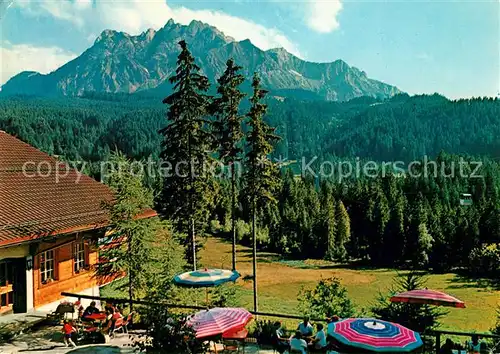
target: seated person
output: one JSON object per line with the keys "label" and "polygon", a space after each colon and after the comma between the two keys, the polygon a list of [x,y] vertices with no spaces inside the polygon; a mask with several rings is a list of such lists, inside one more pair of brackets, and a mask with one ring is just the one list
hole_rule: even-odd
{"label": "seated person", "polygon": [[480,345],[480,352],[481,354],[485,353],[488,354],[492,353],[489,348],[487,343],[485,342],[481,342]]}
{"label": "seated person", "polygon": [[472,334],[471,340],[466,342],[466,348],[468,352],[468,353],[472,353],[476,354],[480,353],[481,347],[481,343],[479,340],[479,336],[475,334],[473,336]]}
{"label": "seated person", "polygon": [[121,313],[121,309],[118,307],[116,307],[112,316],[112,319],[115,321],[120,318],[123,318],[123,315]]}
{"label": "seated person", "polygon": [[89,306],[85,309],[82,315],[83,318],[85,318],[91,315],[95,314],[100,313],[99,309],[96,306],[96,302],[94,301],[92,301]]}
{"label": "seated person", "polygon": [[440,349],[440,354],[453,354],[453,350],[455,346],[453,342],[450,338],[448,338],[445,343]]}
{"label": "seated person", "polygon": [[323,324],[317,324],[317,332],[312,342],[313,345],[315,350],[322,350],[326,348],[327,346],[326,333],[325,333]]}
{"label": "seated person", "polygon": [[102,329],[103,332],[105,333],[109,333],[112,329],[113,324],[113,320],[114,310],[112,313],[109,309],[107,310],[106,311],[106,324]]}
{"label": "seated person", "polygon": [[289,346],[288,340],[284,337],[284,332],[282,328],[281,327],[281,323],[279,322],[275,322],[274,325],[275,331],[273,340],[273,344],[276,350],[281,354],[288,350]]}
{"label": "seated person", "polygon": [[115,306],[109,301],[107,301],[104,309],[106,311],[111,311],[109,312],[114,313]]}
{"label": "seated person", "polygon": [[334,331],[335,323],[340,321],[338,320],[340,320],[338,316],[334,316],[328,319],[327,331],[326,332],[328,341],[331,341],[333,332]]}
{"label": "seated person", "polygon": [[311,325],[310,320],[308,316],[305,316],[303,322],[300,323],[297,329],[302,335],[302,336],[309,337],[313,335],[313,326]]}
{"label": "seated person", "polygon": [[166,322],[165,328],[170,335],[173,335],[175,330],[175,320],[174,322],[173,318],[169,317]]}
{"label": "seated person", "polygon": [[115,328],[116,322],[119,319],[123,318],[123,317],[120,311],[120,308],[117,307],[114,309],[114,313],[111,315],[111,319],[109,321],[108,329],[108,333],[112,333]]}
{"label": "seated person", "polygon": [[292,353],[297,353],[306,354],[307,352],[307,345],[306,341],[302,338],[302,333],[299,331],[297,331],[290,341],[290,348]]}

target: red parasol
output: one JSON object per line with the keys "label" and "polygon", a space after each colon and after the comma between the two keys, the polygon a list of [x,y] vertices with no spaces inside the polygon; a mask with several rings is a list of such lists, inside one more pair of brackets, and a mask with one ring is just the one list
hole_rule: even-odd
{"label": "red parasol", "polygon": [[237,331],[243,329],[252,318],[252,315],[244,309],[240,308],[216,308],[208,310],[197,312],[189,321],[196,332],[196,338],[204,338],[211,337],[228,332]]}
{"label": "red parasol", "polygon": [[390,298],[391,302],[407,303],[422,304],[426,304],[440,306],[446,306],[460,308],[465,308],[465,303],[462,301],[448,294],[437,291],[425,289],[415,290],[400,293]]}

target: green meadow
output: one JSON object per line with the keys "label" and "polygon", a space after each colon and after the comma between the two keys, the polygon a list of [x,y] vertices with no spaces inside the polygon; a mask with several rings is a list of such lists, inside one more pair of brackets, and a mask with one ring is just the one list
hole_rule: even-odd
{"label": "green meadow", "polygon": [[[259,311],[283,314],[299,315],[297,295],[302,287],[314,287],[318,280],[334,276],[339,278],[348,291],[350,299],[356,304],[358,310],[364,309],[369,315],[369,309],[380,292],[386,293],[398,271],[391,269],[351,269],[343,266],[321,261],[282,261],[277,255],[268,253],[259,253],[258,260],[258,277]],[[466,309],[449,309],[449,314],[442,319],[442,329],[465,331],[487,332],[496,322],[496,310],[500,303],[500,289],[485,280],[475,280],[467,279],[455,274],[428,274],[427,288],[446,292],[466,302]],[[238,259],[237,268],[242,275],[237,284],[237,297],[238,305],[249,309],[253,309],[253,302],[252,281],[244,278],[252,279],[251,249],[238,245],[237,254]],[[205,267],[231,268],[231,245],[217,238],[208,238],[201,254],[202,262]]]}

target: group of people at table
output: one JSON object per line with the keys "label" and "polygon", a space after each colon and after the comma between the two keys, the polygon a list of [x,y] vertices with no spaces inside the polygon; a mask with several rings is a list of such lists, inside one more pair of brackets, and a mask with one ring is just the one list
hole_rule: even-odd
{"label": "group of people at table", "polygon": [[[326,352],[329,345],[328,336],[329,328],[326,332],[324,327],[320,322],[316,326],[316,333],[313,335],[314,330],[309,317],[305,317],[303,321],[299,324],[295,333],[287,339],[279,321],[274,324],[275,330],[275,349],[281,354],[288,350],[293,353],[305,354],[309,352]],[[465,349],[453,343],[452,339],[447,339],[446,343],[440,348],[440,354],[449,354],[464,353],[471,354],[490,353],[485,342],[480,341],[478,335],[473,335],[470,341],[466,341]],[[328,320],[328,327],[334,326],[334,323],[339,321],[338,316],[334,316]]]}
{"label": "group of people at table", "polygon": [[[123,319],[120,308],[115,306],[111,303],[106,303],[103,311],[98,309],[95,301],[92,301],[88,307],[83,310],[83,306],[79,308],[79,317],[83,325],[87,328],[91,328],[97,331],[99,330],[104,334],[112,334],[116,324],[119,319]],[[64,335],[64,342],[66,346],[72,345],[70,346],[76,347],[76,345],[72,339],[74,333],[78,332],[77,328],[75,328],[72,321],[68,320],[64,320],[62,331]]]}
{"label": "group of people at table", "polygon": [[[298,326],[296,332],[289,338],[286,337],[279,321],[275,323],[276,348],[279,353],[283,353],[289,349],[292,353],[298,353],[305,354],[309,352],[326,352],[328,344],[327,337],[323,324],[319,323],[316,326],[316,333],[314,334],[314,329],[309,317],[305,317],[302,322]],[[339,317],[335,316],[329,320],[329,325],[339,321]]]}
{"label": "group of people at table", "polygon": [[94,322],[98,321],[105,324],[102,329],[104,333],[112,333],[117,320],[124,318],[119,307],[115,306],[111,303],[107,302],[104,308],[104,311],[99,310],[96,305],[96,301],[92,301],[88,307],[84,310],[81,316],[82,322]]}
{"label": "group of people at table", "polygon": [[465,342],[465,346],[459,343],[455,343],[449,337],[445,343],[440,349],[439,353],[442,354],[464,354],[462,353],[473,354],[492,353],[488,347],[487,343],[482,341],[477,334],[473,334],[471,339]]}

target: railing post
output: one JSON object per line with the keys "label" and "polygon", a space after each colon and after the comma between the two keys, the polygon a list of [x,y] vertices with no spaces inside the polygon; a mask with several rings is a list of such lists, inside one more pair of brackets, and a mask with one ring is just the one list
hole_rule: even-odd
{"label": "railing post", "polygon": [[441,346],[441,333],[437,332],[436,337],[436,354],[440,354],[439,353]]}

